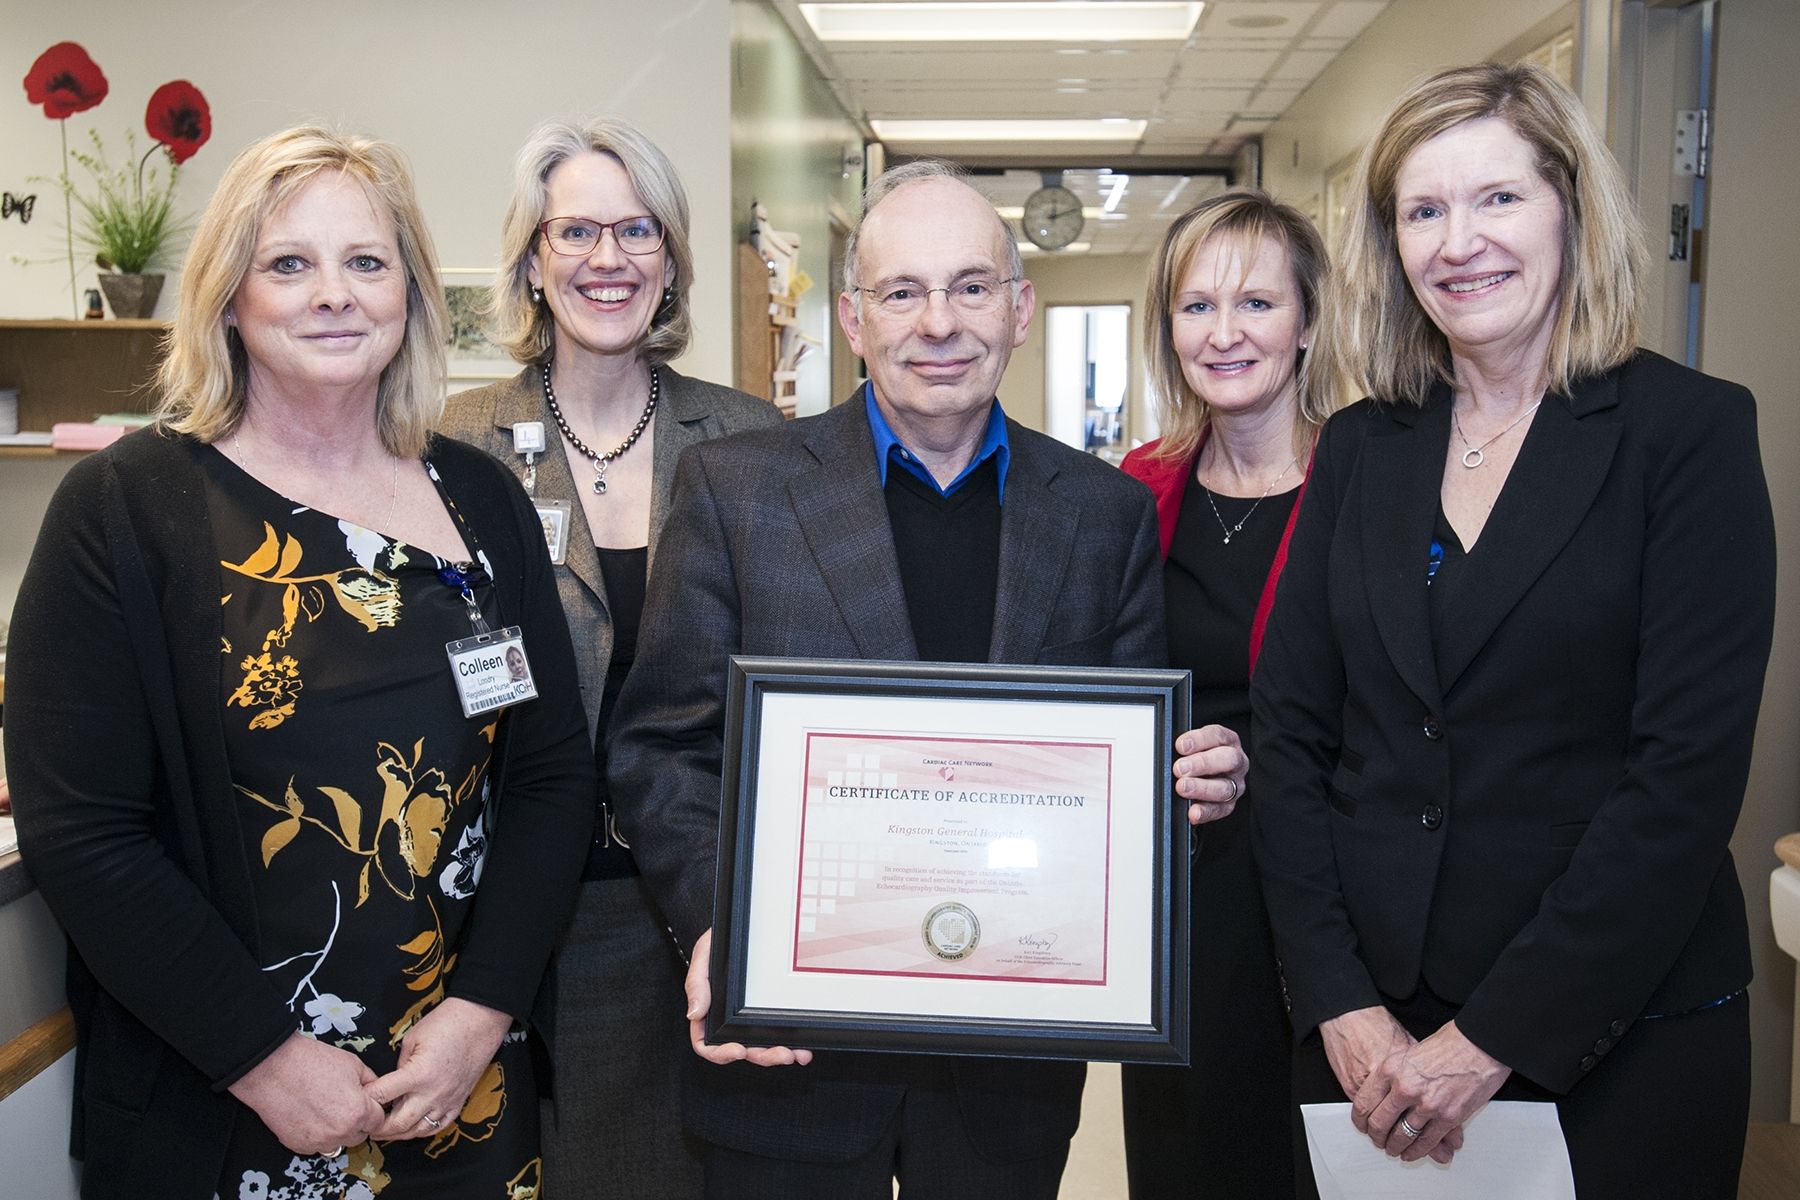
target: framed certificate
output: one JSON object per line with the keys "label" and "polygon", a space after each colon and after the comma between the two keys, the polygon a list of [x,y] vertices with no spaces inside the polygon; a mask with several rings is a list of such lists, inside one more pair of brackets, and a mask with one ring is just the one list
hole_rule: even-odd
{"label": "framed certificate", "polygon": [[1189,826],[1172,786],[1173,741],[1189,721],[1190,681],[1186,671],[845,661],[734,657],[729,680],[708,1041],[882,1051],[1185,1063],[1188,1035]]}

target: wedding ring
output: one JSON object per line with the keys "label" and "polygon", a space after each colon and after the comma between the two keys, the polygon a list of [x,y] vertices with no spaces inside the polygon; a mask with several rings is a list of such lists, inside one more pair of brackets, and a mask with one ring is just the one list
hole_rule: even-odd
{"label": "wedding ring", "polygon": [[1417,1140],[1425,1130],[1421,1129],[1415,1129],[1410,1123],[1404,1115],[1403,1115],[1399,1123],[1400,1129],[1412,1139]]}
{"label": "wedding ring", "polygon": [[335,1149],[324,1152],[321,1156],[329,1159],[335,1159],[343,1155],[345,1147],[341,1145]]}
{"label": "wedding ring", "polygon": [[1231,786],[1231,792],[1226,803],[1234,803],[1241,793],[1240,786],[1234,777],[1228,776],[1225,781]]}
{"label": "wedding ring", "polygon": [[427,1125],[430,1129],[435,1130],[441,1127],[442,1121],[427,1114],[421,1117],[421,1122]]}

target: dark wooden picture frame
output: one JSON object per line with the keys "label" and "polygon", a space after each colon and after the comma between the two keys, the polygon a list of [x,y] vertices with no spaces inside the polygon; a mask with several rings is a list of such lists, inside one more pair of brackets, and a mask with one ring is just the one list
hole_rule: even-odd
{"label": "dark wooden picture frame", "polygon": [[[732,657],[729,676],[722,768],[723,784],[714,933],[710,964],[713,997],[705,1035],[710,1043],[1077,1060],[1186,1063],[1189,1032],[1190,830],[1170,772],[1175,738],[1188,727],[1192,681],[1187,671]],[[1143,707],[1151,718],[1156,769],[1151,771],[1151,830],[1163,831],[1150,852],[1150,880],[1119,880],[1120,890],[1136,889],[1125,903],[1150,904],[1149,962],[1118,963],[1118,969],[1150,973],[1148,1021],[948,1016],[938,1013],[750,1006],[746,999],[763,715],[766,698],[782,694],[840,697],[895,697]]]}

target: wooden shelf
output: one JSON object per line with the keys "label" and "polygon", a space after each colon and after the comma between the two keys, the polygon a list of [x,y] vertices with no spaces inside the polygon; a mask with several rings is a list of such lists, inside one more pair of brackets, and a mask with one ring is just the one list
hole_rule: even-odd
{"label": "wooden shelf", "polygon": [[[0,387],[19,388],[19,429],[47,431],[59,421],[89,421],[99,414],[118,411],[149,412],[158,400],[154,385],[167,323],[154,320],[0,320]],[[5,453],[43,454],[38,448],[10,447]]]}

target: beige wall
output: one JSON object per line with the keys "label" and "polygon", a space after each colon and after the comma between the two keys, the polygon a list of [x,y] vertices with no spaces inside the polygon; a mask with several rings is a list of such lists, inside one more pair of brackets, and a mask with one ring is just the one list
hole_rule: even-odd
{"label": "beige wall", "polygon": [[1025,259],[1026,277],[1033,283],[1038,308],[1025,343],[1015,350],[999,393],[1008,415],[1033,429],[1043,430],[1045,417],[1045,307],[1055,304],[1127,304],[1131,306],[1130,345],[1132,358],[1129,374],[1127,446],[1143,438],[1147,429],[1142,346],[1142,321],[1148,266],[1147,255],[1028,255]]}
{"label": "beige wall", "polygon": [[[213,114],[214,138],[186,165],[179,189],[185,210],[198,211],[234,152],[257,137],[306,119],[322,119],[392,139],[409,154],[442,261],[447,266],[484,267],[494,264],[513,155],[530,128],[548,117],[594,112],[623,116],[641,125],[669,154],[685,178],[693,206],[698,281],[694,292],[697,337],[681,368],[708,379],[730,380],[730,289],[729,0],[650,5],[619,0],[544,0],[516,9],[475,0],[438,0],[433,4],[329,0],[300,4],[252,0],[186,0],[178,5],[89,0],[80,4],[7,4],[0,50],[0,79],[21,80],[39,52],[62,39],[81,42],[108,76],[112,92],[101,105],[68,121],[71,144],[93,126],[114,146],[132,129],[143,139],[142,116],[152,90],[172,78],[188,78],[208,96]],[[35,188],[41,197],[31,225],[0,221],[0,317],[69,316],[60,209],[46,184],[28,184],[27,176],[56,174],[60,153],[56,125],[12,89],[0,105],[0,186],[15,193]],[[15,254],[46,262],[21,268],[10,261]],[[160,316],[172,310],[172,287],[164,292]]]}
{"label": "beige wall", "polygon": [[1265,188],[1318,218],[1322,213],[1323,183],[1326,175],[1359,150],[1398,93],[1410,82],[1429,71],[1529,48],[1534,37],[1574,23],[1576,6],[1567,0],[1514,0],[1500,5],[1486,0],[1394,0],[1374,22],[1322,72],[1264,137],[1263,176]]}
{"label": "beige wall", "polygon": [[1706,273],[1700,364],[1708,373],[1746,384],[1757,395],[1762,449],[1781,549],[1775,646],[1766,684],[1749,792],[1733,847],[1747,896],[1757,977],[1751,991],[1755,1053],[1753,1115],[1760,1120],[1788,1120],[1795,963],[1776,948],[1769,928],[1768,878],[1776,863],[1770,848],[1777,837],[1800,828],[1800,614],[1800,576],[1793,568],[1793,548],[1800,543],[1800,483],[1795,476],[1795,450],[1800,444],[1800,359],[1795,306],[1784,298],[1800,272],[1800,239],[1792,198],[1800,193],[1800,79],[1800,7],[1791,0],[1721,0],[1717,55]]}

